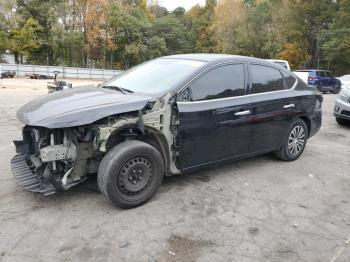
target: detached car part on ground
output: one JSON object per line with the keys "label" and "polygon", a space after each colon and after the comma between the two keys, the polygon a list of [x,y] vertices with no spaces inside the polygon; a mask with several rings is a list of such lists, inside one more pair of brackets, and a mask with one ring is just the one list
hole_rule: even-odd
{"label": "detached car part on ground", "polygon": [[22,141],[15,141],[17,154],[12,161],[13,173],[27,190],[48,195],[60,190],[66,190],[86,180],[89,175],[97,172],[98,187],[108,200],[119,207],[128,208],[143,204],[153,196],[161,184],[164,176],[179,174],[220,163],[274,151],[278,157],[287,161],[296,160],[302,153],[308,139],[318,131],[321,125],[321,115],[322,97],[315,88],[307,85],[293,74],[277,65],[258,59],[238,56],[194,54],[164,57],[147,62],[126,71],[98,87],[82,87],[54,93],[36,99],[22,107],[17,114],[19,120],[25,124]]}

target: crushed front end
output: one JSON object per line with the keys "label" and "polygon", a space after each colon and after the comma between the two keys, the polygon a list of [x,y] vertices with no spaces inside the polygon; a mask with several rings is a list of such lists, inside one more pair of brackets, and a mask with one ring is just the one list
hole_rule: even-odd
{"label": "crushed front end", "polygon": [[66,190],[71,187],[86,180],[88,174],[95,173],[97,170],[100,157],[98,154],[94,154],[94,131],[90,128],[79,127],[75,128],[51,129],[40,127],[25,126],[23,129],[23,141],[14,141],[17,153],[11,161],[11,167],[13,173],[23,187],[28,191],[49,195],[54,193],[58,190]]}

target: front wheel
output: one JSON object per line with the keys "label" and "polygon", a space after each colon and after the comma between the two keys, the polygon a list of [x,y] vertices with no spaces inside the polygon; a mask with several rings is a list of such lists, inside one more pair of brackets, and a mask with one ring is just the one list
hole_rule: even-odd
{"label": "front wheel", "polygon": [[289,128],[287,134],[284,139],[282,146],[280,150],[276,152],[276,156],[281,159],[285,161],[293,161],[299,158],[300,156],[303,152],[305,148],[307,142],[308,134],[308,129],[304,121],[300,119],[293,121]]}
{"label": "front wheel", "polygon": [[162,183],[164,175],[164,163],[161,155],[157,149],[146,143],[139,141],[126,141],[117,145],[109,151],[103,159],[100,165],[97,178],[99,189],[110,202],[121,208],[132,208],[143,204],[149,200],[156,192]]}
{"label": "front wheel", "polygon": [[343,126],[348,125],[350,124],[350,121],[348,121],[344,119],[337,117],[336,116],[336,121],[339,125]]}

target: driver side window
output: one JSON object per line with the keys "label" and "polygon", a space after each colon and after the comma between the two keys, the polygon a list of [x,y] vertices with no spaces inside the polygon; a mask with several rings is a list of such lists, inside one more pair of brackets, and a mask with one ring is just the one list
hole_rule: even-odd
{"label": "driver side window", "polygon": [[194,81],[189,88],[185,89],[182,93],[182,97],[183,101],[199,101],[217,99],[230,97],[241,96],[245,94],[245,83],[244,64],[231,64],[218,67],[213,69]]}

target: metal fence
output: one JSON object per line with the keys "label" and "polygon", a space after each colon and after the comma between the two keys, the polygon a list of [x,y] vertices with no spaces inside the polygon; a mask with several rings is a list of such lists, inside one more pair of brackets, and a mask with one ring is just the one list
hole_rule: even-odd
{"label": "metal fence", "polygon": [[15,71],[17,76],[23,76],[31,74],[35,74],[47,76],[47,77],[52,76],[54,71],[60,71],[59,77],[68,78],[86,79],[90,79],[103,80],[108,79],[117,75],[123,71],[117,70],[96,69],[84,68],[65,67],[57,66],[51,66],[31,65],[9,64],[0,64],[0,73],[8,71]]}

